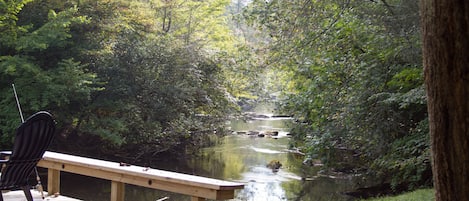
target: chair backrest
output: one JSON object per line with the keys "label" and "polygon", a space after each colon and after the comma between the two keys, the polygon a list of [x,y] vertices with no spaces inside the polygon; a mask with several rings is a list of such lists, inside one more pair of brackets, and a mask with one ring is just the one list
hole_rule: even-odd
{"label": "chair backrest", "polygon": [[12,152],[8,162],[2,172],[0,180],[0,185],[3,189],[27,185],[28,178],[33,171],[39,160],[41,160],[46,150],[52,141],[55,131],[55,123],[51,115],[47,112],[42,111],[36,113],[28,118],[27,120],[18,127]]}

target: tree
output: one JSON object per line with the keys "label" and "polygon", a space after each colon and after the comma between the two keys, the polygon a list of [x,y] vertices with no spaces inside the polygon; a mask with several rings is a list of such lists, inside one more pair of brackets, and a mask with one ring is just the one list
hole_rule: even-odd
{"label": "tree", "polygon": [[421,0],[424,68],[427,93],[432,155],[434,185],[436,192],[436,200],[469,200],[469,103],[467,99],[469,95],[469,58],[467,54],[469,50],[469,1],[431,1]]}
{"label": "tree", "polygon": [[[16,85],[24,114],[27,116],[39,110],[46,110],[52,112],[56,118],[64,118],[65,111],[69,112],[68,118],[73,119],[73,114],[81,110],[90,98],[91,92],[96,90],[94,85],[96,75],[88,71],[86,65],[76,60],[71,40],[72,36],[71,31],[72,27],[84,24],[90,21],[85,17],[78,15],[78,7],[65,8],[61,11],[57,11],[47,8],[27,6],[36,2],[26,1],[0,1],[0,97],[3,97],[0,101],[0,135],[0,145],[9,145],[13,136],[15,127],[20,123],[11,88],[12,82]],[[41,20],[35,20],[40,17],[25,17],[26,14],[41,14]],[[26,8],[35,9],[30,12],[25,12]]]}

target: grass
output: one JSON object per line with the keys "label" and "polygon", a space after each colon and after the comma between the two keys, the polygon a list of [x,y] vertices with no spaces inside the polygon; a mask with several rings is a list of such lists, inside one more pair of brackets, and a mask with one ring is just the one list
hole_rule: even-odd
{"label": "grass", "polygon": [[[368,199],[365,201],[433,201],[435,200],[434,195],[434,189],[420,189],[414,191],[395,196],[384,197]],[[361,200],[364,201],[366,200]]]}

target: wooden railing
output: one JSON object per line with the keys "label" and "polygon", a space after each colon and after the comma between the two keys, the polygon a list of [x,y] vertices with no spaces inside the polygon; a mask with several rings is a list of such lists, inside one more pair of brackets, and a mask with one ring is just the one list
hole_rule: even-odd
{"label": "wooden railing", "polygon": [[191,175],[166,171],[145,167],[130,165],[114,162],[100,160],[53,152],[46,152],[42,160],[38,163],[38,167],[48,168],[48,182],[47,189],[49,194],[60,192],[60,171],[95,177],[111,181],[111,201],[124,201],[125,184],[130,184],[191,196],[192,201],[199,201],[207,199],[218,200],[233,199],[235,190],[244,188],[244,184],[235,182],[226,181]]}

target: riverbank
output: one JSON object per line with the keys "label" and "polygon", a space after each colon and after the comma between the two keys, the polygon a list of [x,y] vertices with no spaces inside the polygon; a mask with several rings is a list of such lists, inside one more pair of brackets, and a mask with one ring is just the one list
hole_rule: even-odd
{"label": "riverbank", "polygon": [[434,189],[420,189],[414,191],[395,196],[384,197],[368,199],[361,201],[431,201],[435,200],[434,193]]}

